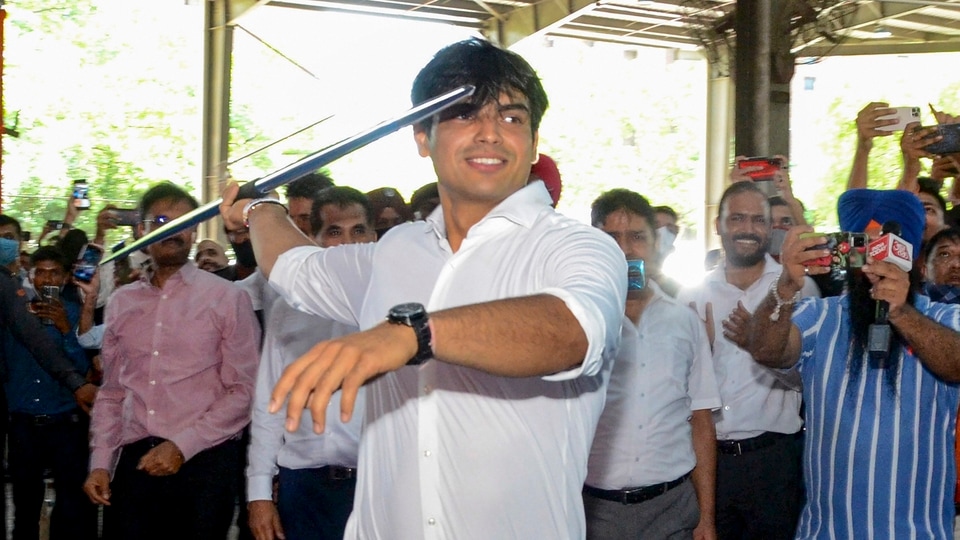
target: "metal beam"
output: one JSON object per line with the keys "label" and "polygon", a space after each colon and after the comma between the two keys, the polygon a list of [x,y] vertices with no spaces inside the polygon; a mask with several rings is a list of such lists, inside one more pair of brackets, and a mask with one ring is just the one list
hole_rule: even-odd
{"label": "metal beam", "polygon": [[[230,0],[211,0],[204,3],[205,8],[203,96],[202,173],[202,199],[204,203],[217,199],[221,192],[227,175],[226,166],[228,159],[232,42],[233,26],[229,25],[231,9]],[[211,220],[201,226],[200,236],[204,238],[216,238],[223,242],[224,236],[217,220]]]}
{"label": "metal beam", "polygon": [[844,43],[837,45],[830,44],[804,48],[798,57],[809,57],[814,58],[826,56],[847,56],[888,54],[912,54],[950,52],[960,52],[960,39],[952,39],[952,40],[910,43],[906,42],[896,43],[872,41],[868,42]]}
{"label": "metal beam", "polygon": [[543,35],[552,29],[557,28],[597,8],[599,3],[591,0],[569,0],[565,2],[558,0],[547,0],[547,1],[511,11],[506,16],[505,20],[487,20],[484,25],[483,33],[487,38],[505,48],[509,47],[523,39],[539,35]]}

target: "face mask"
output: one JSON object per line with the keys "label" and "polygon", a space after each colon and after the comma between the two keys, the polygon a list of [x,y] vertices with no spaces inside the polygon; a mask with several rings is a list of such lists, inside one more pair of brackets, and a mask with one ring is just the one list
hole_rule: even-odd
{"label": "face mask", "polygon": [[781,252],[783,243],[788,229],[773,227],[770,233],[768,252],[771,256],[778,257]]}
{"label": "face mask", "polygon": [[10,264],[17,260],[19,256],[20,243],[16,241],[5,238],[0,238],[0,266],[5,266]]}
{"label": "face mask", "polygon": [[257,267],[257,263],[252,246],[252,242],[247,241],[237,244],[231,243],[235,253],[238,263],[247,268],[253,268]]}
{"label": "face mask", "polygon": [[659,242],[659,247],[658,254],[661,260],[662,260],[668,255],[672,253],[674,249],[674,243],[676,239],[676,235],[669,230],[666,226],[657,229],[657,233]]}

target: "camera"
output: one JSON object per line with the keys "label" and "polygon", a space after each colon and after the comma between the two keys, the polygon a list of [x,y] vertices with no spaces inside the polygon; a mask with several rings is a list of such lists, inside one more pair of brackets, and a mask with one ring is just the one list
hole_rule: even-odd
{"label": "camera", "polygon": [[54,231],[59,231],[63,229],[65,225],[63,221],[57,220],[47,220],[46,226],[49,230]]}
{"label": "camera", "polygon": [[[43,303],[50,304],[58,302],[60,297],[59,293],[60,291],[58,286],[43,286],[40,292],[41,294],[41,300]],[[54,325],[54,320],[47,318],[41,318],[41,323],[45,325]]]}

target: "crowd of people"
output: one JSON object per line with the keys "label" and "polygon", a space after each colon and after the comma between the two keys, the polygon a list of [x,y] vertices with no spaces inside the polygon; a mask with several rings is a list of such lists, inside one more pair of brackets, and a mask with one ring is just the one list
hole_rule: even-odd
{"label": "crowd of people", "polygon": [[[813,231],[792,191],[786,156],[769,179],[756,180],[737,157],[714,224],[723,248],[702,284],[682,287],[661,269],[680,231],[677,212],[626,188],[598,194],[587,225],[554,210],[561,193],[557,164],[537,151],[538,129],[549,102],[536,73],[521,57],[479,39],[446,46],[417,74],[411,97],[415,104],[467,83],[477,87],[471,99],[414,125],[417,150],[434,165],[438,181],[416,190],[408,204],[393,187],[364,193],[315,172],[288,185],[283,196],[237,201],[238,184],[225,187],[220,217],[230,250],[189,228],[100,267],[90,280],[73,278],[74,263],[86,243],[102,244],[106,231],[118,226],[114,207],[101,209],[93,238],[66,226],[53,241],[22,258],[20,223],[0,214],[0,275],[4,424],[14,503],[14,539],[37,539],[46,475],[56,486],[50,538],[225,538],[234,522],[242,539],[556,538],[622,539],[952,538],[956,476],[955,431],[960,397],[960,232],[942,194],[944,179],[957,176],[958,155],[934,156],[923,149],[939,139],[935,129],[909,125],[902,133],[904,172],[898,190],[868,190],[867,162],[874,137],[889,135],[886,103],[870,103],[856,119],[859,140],[848,190],[837,204],[843,234],[880,235],[893,220],[913,253],[908,270],[863,251],[861,263],[838,265],[824,235]],[[157,230],[199,206],[189,192],[164,181],[142,194],[134,237]],[[932,159],[932,178],[919,177],[923,159]],[[959,118],[937,112],[939,123],[957,123]]]}

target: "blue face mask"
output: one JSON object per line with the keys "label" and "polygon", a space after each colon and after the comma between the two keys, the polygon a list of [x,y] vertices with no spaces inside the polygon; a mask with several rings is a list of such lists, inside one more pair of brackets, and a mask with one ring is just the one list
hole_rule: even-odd
{"label": "blue face mask", "polygon": [[0,238],[0,266],[6,266],[18,259],[19,253],[20,243],[16,241],[5,238]]}

